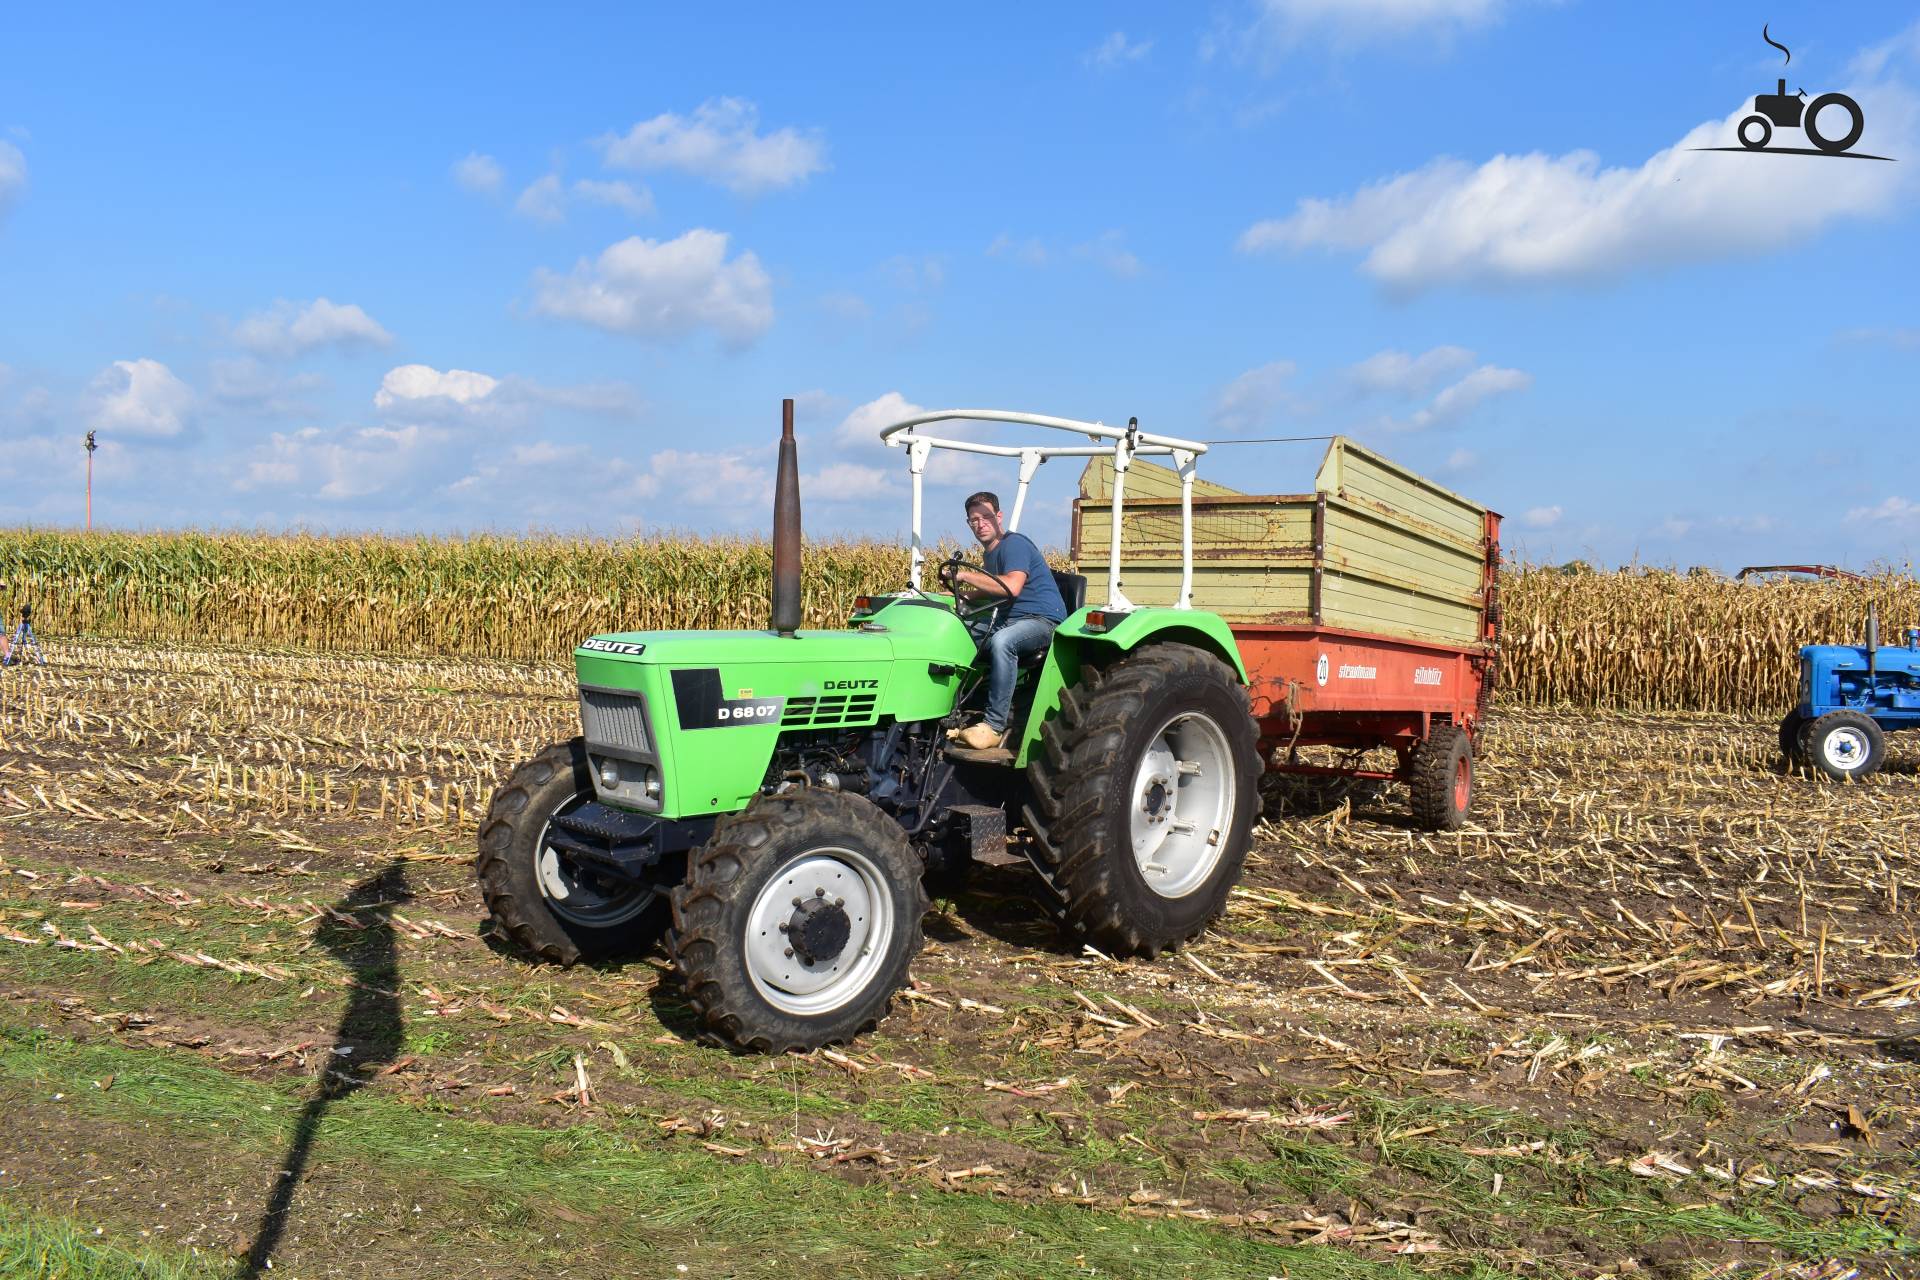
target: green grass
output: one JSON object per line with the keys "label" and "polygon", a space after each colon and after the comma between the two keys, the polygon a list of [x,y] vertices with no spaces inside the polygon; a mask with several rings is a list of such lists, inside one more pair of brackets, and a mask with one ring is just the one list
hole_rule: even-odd
{"label": "green grass", "polygon": [[[856,1187],[803,1168],[712,1156],[630,1124],[623,1133],[591,1125],[552,1130],[451,1118],[362,1090],[334,1103],[319,1130],[318,1159],[332,1165],[356,1163],[406,1177],[433,1176],[451,1196],[485,1200],[491,1218],[558,1201],[618,1224],[654,1258],[671,1248],[702,1259],[712,1273],[750,1275],[981,1275],[1046,1278],[1076,1274],[1214,1277],[1287,1274],[1311,1279],[1409,1277],[1419,1272],[1332,1249],[1281,1248],[1196,1223],[1141,1219],[1062,1205],[1021,1203],[979,1195],[900,1186]],[[172,1054],[71,1042],[0,1020],[0,1078],[66,1092],[73,1107],[119,1120],[138,1115],[188,1132],[215,1129],[268,1164],[280,1156],[305,1097],[292,1087],[241,1079]],[[90,1087],[88,1081],[115,1076],[111,1095]]]}
{"label": "green grass", "polygon": [[146,1248],[129,1250],[72,1221],[0,1202],[0,1275],[13,1280],[199,1280],[232,1275],[234,1265]]}

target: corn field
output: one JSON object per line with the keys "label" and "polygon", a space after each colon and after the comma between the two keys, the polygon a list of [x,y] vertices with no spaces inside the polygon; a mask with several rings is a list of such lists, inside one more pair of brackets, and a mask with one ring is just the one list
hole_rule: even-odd
{"label": "corn field", "polygon": [[[580,638],[609,631],[759,627],[768,617],[772,554],[765,540],[688,538],[623,541],[585,538],[316,536],[225,533],[137,534],[0,530],[0,614],[11,616],[19,600],[33,601],[38,629],[50,636],[92,635],[152,642],[359,653],[561,661]],[[1877,603],[1885,642],[1899,642],[1903,627],[1920,624],[1920,581],[1892,573],[1862,585],[1837,582],[1742,584],[1710,575],[1641,570],[1572,574],[1523,566],[1504,575],[1501,697],[1508,703],[1645,710],[1686,709],[1762,713],[1783,709],[1791,695],[1797,650],[1803,643],[1861,641],[1868,602]],[[903,583],[908,553],[897,544],[869,541],[810,542],[803,577],[807,626],[837,627],[856,594]]]}

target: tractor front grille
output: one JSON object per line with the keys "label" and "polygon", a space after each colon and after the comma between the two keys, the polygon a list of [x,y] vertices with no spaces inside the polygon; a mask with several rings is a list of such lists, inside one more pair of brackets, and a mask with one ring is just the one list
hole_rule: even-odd
{"label": "tractor front grille", "polygon": [[580,695],[582,729],[588,744],[649,756],[652,752],[644,698],[637,694],[594,688],[581,688]]}
{"label": "tractor front grille", "polygon": [[785,728],[821,728],[869,724],[875,719],[876,693],[844,694],[788,698],[781,724]]}

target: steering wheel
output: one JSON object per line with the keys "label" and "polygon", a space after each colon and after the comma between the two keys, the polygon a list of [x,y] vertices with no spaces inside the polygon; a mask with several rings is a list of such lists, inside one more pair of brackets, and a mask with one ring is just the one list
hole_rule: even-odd
{"label": "steering wheel", "polygon": [[[981,565],[973,564],[965,560],[959,553],[955,553],[942,563],[938,572],[939,582],[954,594],[954,613],[963,619],[981,616],[1013,601],[1015,594],[1004,580]],[[967,609],[962,609],[957,585],[957,574],[960,569],[969,569],[983,574],[993,580],[1005,594],[999,599]]]}

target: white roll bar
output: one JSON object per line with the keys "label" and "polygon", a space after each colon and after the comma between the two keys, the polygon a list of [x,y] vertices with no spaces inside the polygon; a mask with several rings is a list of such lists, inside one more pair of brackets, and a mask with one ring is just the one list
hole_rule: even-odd
{"label": "white roll bar", "polygon": [[[1031,480],[1041,465],[1051,457],[1086,457],[1111,455],[1115,472],[1110,535],[1109,596],[1105,609],[1118,612],[1135,608],[1121,590],[1121,525],[1125,477],[1134,456],[1171,456],[1181,480],[1182,571],[1176,609],[1191,609],[1192,576],[1192,491],[1198,455],[1207,451],[1206,443],[1140,430],[1135,422],[1122,429],[1097,423],[1000,410],[955,409],[927,413],[898,421],[879,432],[884,444],[907,448],[912,487],[912,532],[910,584],[919,591],[925,554],[922,531],[924,468],[932,448],[1019,459],[1018,488],[1006,531],[1017,531]],[[1113,442],[1080,446],[1005,446],[926,435],[913,430],[918,426],[954,419],[1046,427]]]}

